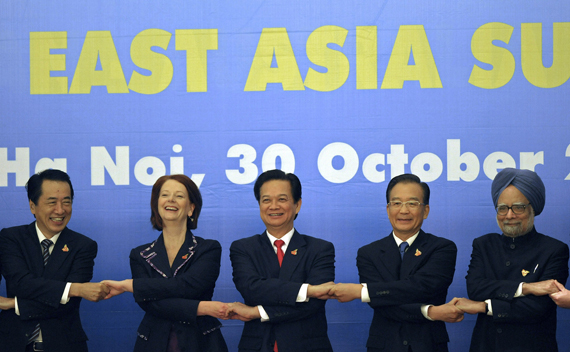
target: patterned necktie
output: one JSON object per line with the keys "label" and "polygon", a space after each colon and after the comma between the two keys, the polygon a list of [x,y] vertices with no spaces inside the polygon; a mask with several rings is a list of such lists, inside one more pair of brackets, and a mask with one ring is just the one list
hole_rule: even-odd
{"label": "patterned necktie", "polygon": [[280,267],[282,264],[283,259],[284,255],[284,252],[283,252],[281,247],[283,246],[285,242],[282,240],[279,239],[274,242],[274,243],[277,248],[277,255]]}
{"label": "patterned necktie", "polygon": [[401,258],[403,261],[403,257],[405,252],[409,245],[407,242],[402,242],[399,246],[400,256],[401,254]]}
{"label": "patterned necktie", "polygon": [[[281,247],[283,246],[285,242],[282,240],[279,239],[274,241],[274,243],[277,248],[277,255],[280,267],[281,267],[284,255],[284,253]],[[274,348],[274,352],[278,352],[277,341],[275,341]]]}
{"label": "patterned necktie", "polygon": [[42,247],[42,251],[43,257],[44,266],[46,265],[50,255],[49,250],[50,246],[54,243],[52,241],[48,239],[44,239],[41,243]]}
{"label": "patterned necktie", "polygon": [[[48,239],[44,239],[41,243],[43,260],[44,266],[46,265],[50,255],[49,250],[50,246],[54,243],[52,241]],[[40,333],[40,324],[38,323],[35,328],[33,332],[28,339],[28,344],[31,343],[37,339]]]}

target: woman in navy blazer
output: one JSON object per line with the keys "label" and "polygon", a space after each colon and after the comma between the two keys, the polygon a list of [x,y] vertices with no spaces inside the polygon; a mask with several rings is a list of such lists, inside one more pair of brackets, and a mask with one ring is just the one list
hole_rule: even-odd
{"label": "woman in navy blazer", "polygon": [[103,281],[112,289],[108,298],[126,291],[133,292],[135,300],[146,313],[138,329],[134,352],[227,351],[227,347],[220,330],[221,324],[217,318],[226,318],[227,304],[211,300],[220,269],[221,247],[218,241],[205,239],[194,236],[190,230],[196,228],[202,204],[202,200],[199,190],[192,180],[184,175],[172,175],[159,178],[153,186],[151,198],[151,222],[154,228],[162,232],[158,239],[151,243],[134,248],[130,254],[130,260],[132,279],[120,281]]}

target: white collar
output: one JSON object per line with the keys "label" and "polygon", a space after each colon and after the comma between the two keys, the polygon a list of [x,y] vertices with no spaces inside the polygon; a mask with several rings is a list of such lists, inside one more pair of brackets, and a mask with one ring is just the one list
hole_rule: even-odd
{"label": "white collar", "polygon": [[[36,220],[35,225],[38,239],[40,243],[47,238],[41,231],[38,226]],[[61,233],[60,231],[49,240],[53,242],[54,246],[55,245]]]}
{"label": "white collar", "polygon": [[272,235],[266,230],[266,234],[267,234],[269,240],[273,247],[275,252],[277,252],[277,249],[274,243],[277,239],[280,239],[284,241],[284,245],[281,247],[284,253],[286,251],[287,247],[290,242],[295,230],[293,227],[291,230],[282,237],[281,238],[277,238]]}
{"label": "white collar", "polygon": [[[408,239],[406,241],[411,248],[412,243],[415,241],[418,236],[420,231],[417,232],[417,233]],[[395,235],[393,231],[392,234],[394,239],[395,239],[397,246],[401,246],[399,245],[404,242]]]}

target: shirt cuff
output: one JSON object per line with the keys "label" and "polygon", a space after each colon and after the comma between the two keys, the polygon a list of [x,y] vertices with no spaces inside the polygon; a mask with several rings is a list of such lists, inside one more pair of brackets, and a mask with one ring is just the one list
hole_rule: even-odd
{"label": "shirt cuff", "polygon": [[428,314],[429,307],[434,306],[432,305],[422,305],[421,308],[422,315],[427,319],[431,321],[433,321],[434,320],[430,318]]}
{"label": "shirt cuff", "polygon": [[309,298],[307,296],[308,288],[309,284],[307,283],[303,283],[298,293],[298,295],[296,299],[296,302],[308,302],[309,300]]}
{"label": "shirt cuff", "polygon": [[488,310],[487,315],[492,316],[493,316],[493,312],[492,308],[491,299],[486,299],[488,300],[485,300],[486,305],[487,303],[487,308]]}
{"label": "shirt cuff", "polygon": [[66,304],[68,303],[70,298],[69,299],[69,294],[70,288],[72,283],[69,282],[67,283],[60,301],[60,304]]}
{"label": "shirt cuff", "polygon": [[269,321],[269,317],[265,310],[264,309],[261,305],[258,305],[257,307],[259,311],[261,318],[261,322],[264,322]]}
{"label": "shirt cuff", "polygon": [[515,293],[514,298],[520,297],[524,297],[524,293],[523,295],[522,290],[523,282],[521,282],[518,287]]}
{"label": "shirt cuff", "polygon": [[18,315],[19,317],[20,313],[19,310],[17,297],[14,297],[15,301],[15,311],[16,315]]}
{"label": "shirt cuff", "polygon": [[370,299],[368,290],[367,285],[366,283],[362,283],[361,297],[361,301],[364,303],[370,303]]}

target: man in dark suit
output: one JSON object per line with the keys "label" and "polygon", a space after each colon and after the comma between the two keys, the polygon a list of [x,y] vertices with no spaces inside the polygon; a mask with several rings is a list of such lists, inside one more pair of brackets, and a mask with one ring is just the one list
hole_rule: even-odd
{"label": "man in dark suit", "polygon": [[368,303],[375,310],[370,329],[367,344],[368,351],[412,352],[431,352],[448,351],[447,344],[449,339],[444,322],[455,322],[463,320],[463,312],[456,307],[457,298],[445,303],[448,288],[453,279],[455,268],[457,249],[452,241],[426,233],[421,228],[423,221],[429,215],[429,187],[413,174],[405,174],[393,178],[389,183],[386,193],[388,217],[393,229],[391,234],[359,249],[357,257],[357,264],[361,284],[337,284],[328,293],[342,303],[358,299]]}
{"label": "man in dark suit", "polygon": [[280,170],[271,170],[261,174],[255,183],[254,192],[260,208],[260,215],[266,227],[265,233],[232,242],[230,256],[233,268],[233,279],[236,287],[243,297],[246,304],[234,303],[230,313],[235,318],[246,321],[239,345],[239,351],[252,351],[271,352],[333,351],[327,333],[327,323],[325,313],[325,299],[334,279],[334,248],[332,243],[298,233],[293,227],[293,223],[301,207],[301,185],[299,179],[293,174],[286,174]]}
{"label": "man in dark suit", "polygon": [[467,276],[467,289],[470,300],[462,298],[456,305],[467,313],[478,314],[472,337],[470,351],[478,352],[509,351],[558,351],[556,339],[556,304],[547,296],[560,291],[557,280],[562,288],[568,277],[569,248],[565,243],[537,232],[534,226],[534,217],[541,213],[545,204],[545,187],[539,176],[533,171],[508,168],[498,173],[492,183],[492,196],[497,214],[497,222],[503,234],[493,233],[476,238],[473,242],[473,250]]}
{"label": "man in dark suit", "polygon": [[67,228],[72,212],[73,189],[68,174],[58,170],[46,170],[32,176],[26,185],[30,209],[36,220],[32,224],[3,229],[0,233],[0,255],[2,274],[5,278],[9,304],[0,314],[0,344],[2,352],[42,351],[51,352],[76,352],[87,351],[86,336],[81,325],[79,314],[79,306],[82,297],[94,301],[102,300],[110,290],[105,285],[98,283],[89,283],[92,277],[94,261],[97,251],[97,243],[88,238]]}

